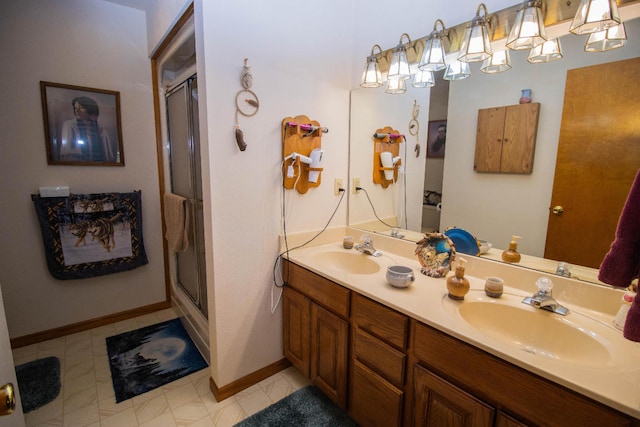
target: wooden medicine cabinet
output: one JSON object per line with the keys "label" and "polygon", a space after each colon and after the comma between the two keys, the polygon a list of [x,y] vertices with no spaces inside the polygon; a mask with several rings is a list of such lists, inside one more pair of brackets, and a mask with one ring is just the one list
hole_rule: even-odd
{"label": "wooden medicine cabinet", "polygon": [[528,174],[532,173],[539,114],[540,102],[481,109],[478,112],[478,119],[474,166],[475,172],[512,173]]}

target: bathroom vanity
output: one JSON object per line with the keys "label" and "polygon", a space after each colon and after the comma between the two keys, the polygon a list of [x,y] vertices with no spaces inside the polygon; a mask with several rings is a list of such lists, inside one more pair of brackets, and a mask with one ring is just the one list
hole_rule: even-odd
{"label": "bathroom vanity", "polygon": [[[536,425],[559,426],[607,426],[640,425],[640,397],[637,393],[640,379],[638,344],[624,340],[619,332],[606,325],[618,292],[605,288],[572,291],[570,279],[552,278],[556,283],[556,298],[576,312],[561,320],[548,316],[559,316],[519,303],[526,292],[507,285],[521,281],[533,292],[533,282],[529,283],[531,273],[517,267],[501,265],[484,260],[470,260],[467,270],[472,289],[463,302],[446,299],[445,279],[433,279],[419,274],[418,261],[410,256],[413,245],[379,236],[374,243],[385,254],[377,259],[342,248],[342,244],[330,243],[292,252],[283,265],[283,276],[287,281],[283,295],[284,355],[361,426],[411,426],[426,425],[449,426],[513,426]],[[511,323],[541,321],[542,329],[572,322],[604,337],[602,343],[576,336],[576,351],[587,354],[575,354],[562,343],[541,340],[537,349],[533,340],[526,348],[519,348],[500,334],[510,334],[511,327],[484,330],[466,315],[478,309],[498,312],[497,306],[504,307]],[[414,268],[417,280],[407,289],[392,288],[384,279],[386,266],[399,263]],[[488,300],[482,290],[483,279],[489,273],[505,277],[505,300]],[[603,315],[576,298],[590,293],[588,300],[609,301]],[[558,341],[573,341],[573,331],[558,331]],[[581,324],[583,311],[595,318],[595,322]],[[633,392],[637,395],[617,398],[617,393]],[[535,325],[530,328],[532,336],[540,333]],[[518,309],[526,313],[521,321]],[[603,299],[604,291],[614,293]],[[542,354],[545,349],[554,355]],[[483,310],[480,317],[488,318]]]}

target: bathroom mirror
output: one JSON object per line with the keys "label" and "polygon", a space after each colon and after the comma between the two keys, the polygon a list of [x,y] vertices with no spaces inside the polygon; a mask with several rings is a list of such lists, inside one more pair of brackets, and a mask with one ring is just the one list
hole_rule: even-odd
{"label": "bathroom mirror", "polygon": [[[478,238],[490,241],[495,248],[506,249],[513,234],[523,236],[517,247],[524,256],[521,266],[554,272],[556,263],[543,260],[564,98],[567,70],[632,58],[640,57],[640,19],[625,22],[628,40],[627,46],[606,52],[591,53],[583,52],[587,36],[566,35],[561,40],[564,57],[560,60],[541,64],[530,64],[526,61],[527,51],[511,51],[512,69],[504,73],[490,74],[479,72],[480,63],[471,64],[471,78],[450,82],[447,117],[431,117],[431,120],[446,119],[448,123],[446,153],[442,163],[442,207],[439,230],[453,226],[464,228]],[[349,196],[349,225],[375,232],[389,233],[390,229],[385,223],[399,226],[405,239],[416,240],[422,238],[423,191],[433,188],[424,188],[425,174],[439,167],[425,163],[425,149],[429,116],[429,89],[410,88],[403,95],[387,95],[383,87],[375,89],[354,89],[351,97],[350,181],[359,177],[361,186],[368,194],[354,194],[352,187]],[[531,89],[533,101],[541,103],[533,170],[532,174],[482,174],[472,171],[478,109],[518,104],[522,89]],[[377,128],[388,124],[406,134],[407,140],[402,149],[405,173],[387,189],[376,188],[372,182],[371,133]],[[411,119],[414,101],[420,105],[418,142],[421,146],[420,157],[415,157],[416,136],[409,134],[408,124]],[[579,266],[574,266],[576,278],[597,282],[597,269],[583,274]],[[612,210],[608,213],[617,219],[621,212]],[[427,159],[432,163],[439,159]]]}

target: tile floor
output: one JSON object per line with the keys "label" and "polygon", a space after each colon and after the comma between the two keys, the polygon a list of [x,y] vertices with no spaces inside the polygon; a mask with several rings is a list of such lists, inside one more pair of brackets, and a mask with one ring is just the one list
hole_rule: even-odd
{"label": "tile floor", "polygon": [[295,368],[291,367],[221,402],[217,403],[209,389],[209,372],[207,368],[159,388],[120,403],[116,404],[108,362],[105,338],[114,335],[174,318],[176,314],[172,308],[154,313],[14,350],[13,354],[16,365],[47,356],[55,356],[60,359],[62,388],[58,397],[48,404],[25,415],[26,426],[61,426],[78,427],[82,426],[153,427],[190,426],[198,427],[209,426],[222,427],[231,426],[310,383]]}

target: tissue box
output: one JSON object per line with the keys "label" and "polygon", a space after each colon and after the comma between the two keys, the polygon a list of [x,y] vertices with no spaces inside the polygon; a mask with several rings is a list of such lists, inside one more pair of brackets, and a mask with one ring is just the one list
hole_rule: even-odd
{"label": "tissue box", "polygon": [[41,197],[68,197],[70,193],[68,186],[46,186],[44,187],[39,187],[39,193]]}

